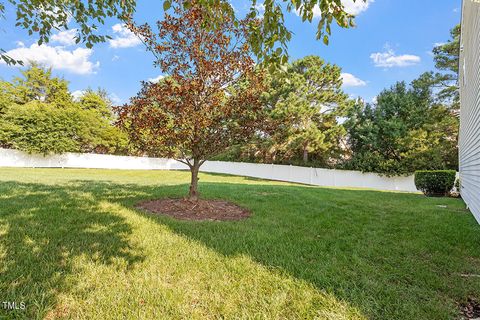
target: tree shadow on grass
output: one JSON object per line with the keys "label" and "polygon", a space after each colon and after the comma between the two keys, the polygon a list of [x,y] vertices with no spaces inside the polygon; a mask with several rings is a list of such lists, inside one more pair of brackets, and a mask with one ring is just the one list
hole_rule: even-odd
{"label": "tree shadow on grass", "polygon": [[95,193],[85,189],[81,185],[59,186],[10,182],[0,182],[0,285],[1,301],[16,302],[18,308],[23,301],[27,309],[6,310],[4,306],[0,305],[0,317],[33,319],[46,317],[55,318],[62,315],[62,310],[53,310],[58,295],[73,288],[76,281],[75,276],[80,270],[76,270],[75,258],[116,267],[114,261],[122,261],[128,267],[144,259],[138,248],[131,248],[127,238],[132,231],[125,219],[102,207]]}
{"label": "tree shadow on grass", "polygon": [[[137,211],[155,222],[165,225],[178,234],[200,242],[225,256],[247,255],[257,262],[269,268],[280,269],[296,278],[309,282],[319,290],[334,295],[373,319],[449,319],[456,315],[455,302],[469,296],[480,296],[480,279],[458,277],[460,273],[480,274],[480,228],[469,214],[461,211],[462,203],[453,199],[427,199],[419,195],[361,190],[345,190],[281,185],[202,182],[200,187],[203,197],[229,200],[252,210],[253,214],[249,219],[235,222],[181,221]],[[188,185],[162,186],[158,187],[90,181],[77,181],[70,186],[48,186],[35,184],[1,183],[0,188],[4,191],[0,200],[0,243],[4,246],[0,254],[6,262],[2,267],[1,291],[8,293],[2,298],[17,301],[26,296],[34,300],[30,315],[44,313],[54,305],[59,292],[75,285],[68,282],[68,275],[75,272],[71,259],[82,256],[110,265],[113,258],[121,258],[131,265],[143,259],[139,248],[132,248],[126,239],[131,230],[123,218],[105,210],[98,204],[104,201],[115,202],[130,209],[140,200],[184,196]],[[448,204],[448,209],[439,208],[440,204]]]}
{"label": "tree shadow on grass", "polygon": [[[371,319],[450,319],[458,315],[457,304],[468,296],[480,296],[480,278],[462,278],[460,274],[471,273],[480,274],[480,229],[470,214],[461,210],[463,204],[455,199],[430,199],[420,195],[362,190],[350,190],[274,185],[250,185],[219,183],[202,183],[203,197],[227,199],[253,210],[253,216],[246,220],[235,222],[186,222],[160,216],[151,218],[166,225],[179,234],[200,241],[209,247],[227,256],[248,255],[258,262],[268,267],[282,269],[296,278],[307,281],[320,290],[329,293],[355,307]],[[437,206],[448,204],[447,210]]]}

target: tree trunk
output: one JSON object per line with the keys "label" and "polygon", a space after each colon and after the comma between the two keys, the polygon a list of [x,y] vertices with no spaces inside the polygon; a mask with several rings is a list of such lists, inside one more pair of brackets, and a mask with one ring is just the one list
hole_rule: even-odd
{"label": "tree trunk", "polygon": [[193,164],[191,168],[190,167],[191,175],[191,182],[189,190],[189,200],[192,201],[198,201],[199,196],[198,187],[198,179],[199,181],[198,174],[200,165],[200,161],[195,159]]}
{"label": "tree trunk", "polygon": [[308,162],[308,152],[306,146],[303,151],[303,162],[306,163]]}

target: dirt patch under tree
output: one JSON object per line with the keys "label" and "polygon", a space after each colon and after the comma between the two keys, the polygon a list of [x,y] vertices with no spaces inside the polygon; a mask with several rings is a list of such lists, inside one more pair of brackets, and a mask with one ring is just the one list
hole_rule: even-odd
{"label": "dirt patch under tree", "polygon": [[248,218],[251,214],[250,211],[230,202],[221,200],[206,200],[190,201],[186,199],[161,199],[157,200],[144,201],[136,205],[136,207],[152,213],[166,215],[179,219],[186,220],[204,220],[227,221],[239,220]]}
{"label": "dirt patch under tree", "polygon": [[467,302],[461,305],[462,319],[480,319],[480,302],[477,300],[473,298],[469,298]]}

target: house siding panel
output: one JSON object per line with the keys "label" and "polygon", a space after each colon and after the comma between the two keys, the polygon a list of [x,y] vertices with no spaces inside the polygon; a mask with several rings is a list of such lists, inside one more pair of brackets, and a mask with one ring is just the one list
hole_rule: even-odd
{"label": "house siding panel", "polygon": [[462,14],[462,26],[460,64],[460,97],[461,101],[460,120],[459,155],[460,167],[461,191],[462,197],[479,223],[480,223],[480,3],[475,0],[464,0]]}

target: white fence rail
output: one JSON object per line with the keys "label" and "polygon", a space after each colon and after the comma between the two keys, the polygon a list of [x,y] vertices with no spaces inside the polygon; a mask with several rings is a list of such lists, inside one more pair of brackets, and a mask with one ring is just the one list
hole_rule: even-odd
{"label": "white fence rail", "polygon": [[[205,172],[229,174],[259,178],[292,182],[321,186],[338,187],[370,188],[380,190],[394,191],[417,192],[413,176],[405,177],[387,177],[372,173],[363,173],[356,171],[337,170],[281,165],[234,162],[208,161],[201,167],[201,171]],[[57,155],[45,156],[28,154],[17,150],[5,149],[0,149],[0,167],[48,167],[81,168],[119,169],[142,170],[180,170],[189,169],[185,165],[172,159],[88,154],[68,153]]]}

